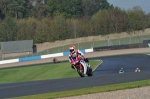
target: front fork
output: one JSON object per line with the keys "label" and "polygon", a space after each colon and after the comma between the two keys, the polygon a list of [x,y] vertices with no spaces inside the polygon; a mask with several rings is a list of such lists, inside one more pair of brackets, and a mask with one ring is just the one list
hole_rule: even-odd
{"label": "front fork", "polygon": [[73,65],[73,66],[77,72],[77,69],[82,70],[83,70],[83,68],[80,63],[78,66]]}

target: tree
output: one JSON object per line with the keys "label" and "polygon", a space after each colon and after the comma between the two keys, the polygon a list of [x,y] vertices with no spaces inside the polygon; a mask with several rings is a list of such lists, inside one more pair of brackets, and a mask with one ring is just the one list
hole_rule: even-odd
{"label": "tree", "polygon": [[150,14],[149,12],[147,16],[148,18],[148,28],[150,28]]}
{"label": "tree", "polygon": [[0,7],[1,19],[3,15],[4,17],[7,13],[8,7],[7,8],[8,0],[0,0]]}
{"label": "tree", "polygon": [[68,34],[67,36],[68,33],[67,28],[67,24],[65,18],[61,15],[57,16],[55,16],[53,22],[51,24],[50,29],[51,35],[51,39],[52,41],[59,40],[63,40],[68,38]]}
{"label": "tree", "polygon": [[32,16],[33,18],[33,16],[39,19],[41,19],[41,18],[46,16],[45,2],[44,4],[43,1],[44,0],[31,0],[30,3],[30,16]]}
{"label": "tree", "polygon": [[46,5],[46,10],[53,16],[54,16],[59,13],[60,14],[64,16],[66,18],[75,18],[80,17],[80,16],[82,12],[81,4],[81,0],[49,0]]}
{"label": "tree", "polygon": [[2,10],[0,10],[0,17],[2,20],[5,16],[2,12]]}
{"label": "tree", "polygon": [[17,28],[17,24],[15,20],[14,19],[10,17],[6,17],[4,21],[0,24],[1,31],[0,32],[0,40],[3,41],[15,41],[16,37]]}
{"label": "tree", "polygon": [[143,30],[148,27],[148,18],[144,13],[141,8],[142,7],[137,6],[135,7],[131,10],[129,10],[127,11],[128,21],[128,25],[129,27],[127,31],[130,33],[130,32],[134,32],[136,30]]}
{"label": "tree", "polygon": [[28,5],[27,7],[27,5],[29,1],[30,0],[0,0],[0,5],[1,13],[6,16],[10,16],[17,19],[19,18],[23,18],[26,14]]}
{"label": "tree", "polygon": [[108,29],[107,31],[109,24],[108,25],[109,17],[110,15],[108,10],[99,10],[97,13],[92,16],[92,21],[94,28],[94,29],[93,35],[107,35],[108,33]]}
{"label": "tree", "polygon": [[26,19],[19,20],[18,25],[17,39],[20,40],[34,40],[34,38],[36,34],[36,32],[38,21],[37,19],[33,17],[30,17]]}
{"label": "tree", "polygon": [[48,32],[49,28],[47,24],[47,19],[43,19],[40,21],[38,21],[36,31],[36,33],[34,37],[34,42],[39,43],[47,42],[48,40],[48,36],[49,30]]}
{"label": "tree", "polygon": [[100,10],[105,9],[113,8],[113,6],[108,3],[107,0],[82,0],[82,9],[85,17],[90,17],[96,13]]}
{"label": "tree", "polygon": [[127,16],[125,11],[124,11],[117,7],[116,7],[113,9],[109,10],[109,15],[110,13],[109,18],[108,24],[112,25],[109,27],[111,28],[109,32],[110,33],[119,33],[123,31],[125,31],[126,27],[127,18],[125,17]]}

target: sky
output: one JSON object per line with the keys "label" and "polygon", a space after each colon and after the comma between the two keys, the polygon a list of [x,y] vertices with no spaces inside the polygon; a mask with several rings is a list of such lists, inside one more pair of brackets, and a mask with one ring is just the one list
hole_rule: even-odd
{"label": "sky", "polygon": [[150,0],[106,0],[111,4],[113,4],[113,6],[117,6],[122,9],[126,10],[131,9],[136,6],[140,6],[142,9],[146,14],[149,13],[150,13]]}

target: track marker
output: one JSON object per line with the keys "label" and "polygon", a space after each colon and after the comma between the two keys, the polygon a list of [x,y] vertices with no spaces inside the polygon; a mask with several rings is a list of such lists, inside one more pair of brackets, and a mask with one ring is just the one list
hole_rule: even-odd
{"label": "track marker", "polygon": [[137,69],[136,67],[135,72],[140,72],[141,71],[138,67]]}

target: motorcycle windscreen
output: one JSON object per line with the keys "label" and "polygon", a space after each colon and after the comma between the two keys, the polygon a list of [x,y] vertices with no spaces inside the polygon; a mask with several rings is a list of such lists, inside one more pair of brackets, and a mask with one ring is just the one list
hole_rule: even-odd
{"label": "motorcycle windscreen", "polygon": [[74,57],[72,58],[75,63],[76,61],[76,57]]}

